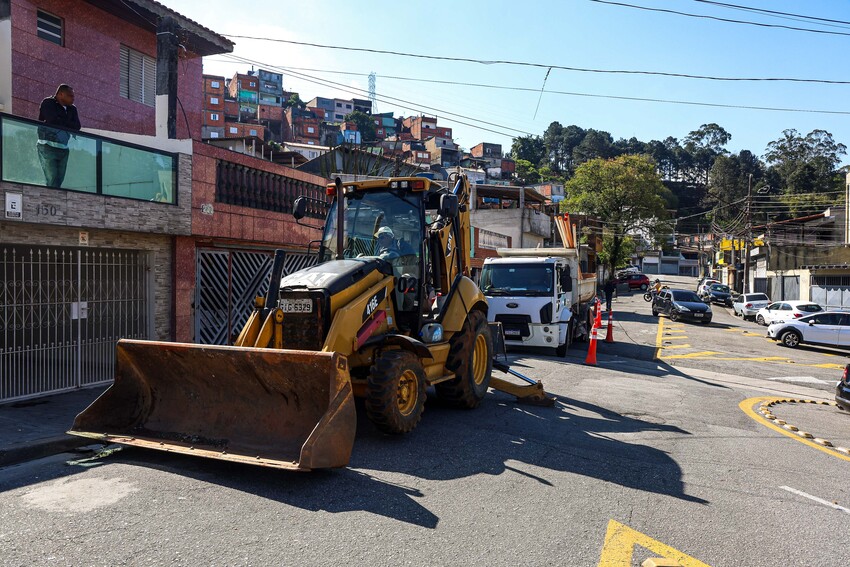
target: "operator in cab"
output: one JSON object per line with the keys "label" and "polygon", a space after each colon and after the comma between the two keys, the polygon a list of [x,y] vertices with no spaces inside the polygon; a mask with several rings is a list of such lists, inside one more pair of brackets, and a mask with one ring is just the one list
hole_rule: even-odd
{"label": "operator in cab", "polygon": [[400,256],[399,249],[395,240],[393,230],[387,226],[382,226],[374,235],[377,240],[375,250],[375,254],[384,260],[391,261]]}

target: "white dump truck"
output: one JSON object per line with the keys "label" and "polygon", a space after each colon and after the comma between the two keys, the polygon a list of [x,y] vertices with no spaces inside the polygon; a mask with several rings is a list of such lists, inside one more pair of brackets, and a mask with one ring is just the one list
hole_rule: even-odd
{"label": "white dump truck", "polygon": [[587,340],[592,324],[589,306],[596,296],[597,280],[596,273],[582,273],[582,265],[587,265],[587,246],[579,244],[575,225],[571,223],[568,213],[552,218],[564,246],[559,248],[498,248],[499,258],[486,258],[479,280],[479,286],[487,298],[489,321],[502,323],[506,346],[519,346],[553,348],[558,356],[564,356],[573,340]]}
{"label": "white dump truck", "polygon": [[536,248],[532,249],[498,249],[500,257],[485,259],[478,285],[488,300],[488,320],[502,323],[506,346],[518,346],[554,348],[559,356],[563,356],[572,341],[586,339],[588,331],[588,306],[596,292],[596,278],[593,273],[584,277],[581,272],[578,250],[574,248]]}

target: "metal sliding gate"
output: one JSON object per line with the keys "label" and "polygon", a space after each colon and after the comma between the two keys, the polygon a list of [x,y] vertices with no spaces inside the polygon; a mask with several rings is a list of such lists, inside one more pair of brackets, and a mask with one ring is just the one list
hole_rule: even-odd
{"label": "metal sliding gate", "polygon": [[115,344],[119,338],[149,338],[148,264],[145,252],[126,250],[84,249],[17,245],[1,245],[0,250],[0,342],[0,402],[22,399],[110,382],[114,376]]}
{"label": "metal sliding gate", "polygon": [[[212,249],[198,249],[195,308],[195,341],[199,343],[224,345],[232,344],[253,310],[255,296],[264,296],[267,292],[273,257],[272,251],[251,251]],[[287,252],[283,271],[285,275],[312,265],[316,262],[316,255]]]}

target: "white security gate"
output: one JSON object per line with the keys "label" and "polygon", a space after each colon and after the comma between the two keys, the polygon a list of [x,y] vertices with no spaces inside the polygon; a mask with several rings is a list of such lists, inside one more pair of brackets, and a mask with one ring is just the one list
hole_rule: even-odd
{"label": "white security gate", "polygon": [[0,402],[21,399],[109,382],[114,378],[115,343],[121,338],[149,338],[148,265],[146,255],[140,251],[61,248],[4,244],[0,249],[0,342]]}
{"label": "white security gate", "polygon": [[817,303],[828,310],[850,310],[850,276],[812,276],[810,292],[811,294],[811,301]]}
{"label": "white security gate", "polygon": [[[256,296],[266,296],[273,259],[273,251],[250,251],[215,249],[197,249],[197,278],[195,306],[195,341],[199,343],[225,345],[232,344],[253,310],[254,300]],[[283,274],[287,274],[315,264],[316,255],[286,252]]]}

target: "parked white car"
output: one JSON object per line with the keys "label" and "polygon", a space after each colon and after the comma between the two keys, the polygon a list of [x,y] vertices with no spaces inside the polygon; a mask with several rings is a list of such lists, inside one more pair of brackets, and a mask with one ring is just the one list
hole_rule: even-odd
{"label": "parked white car", "polygon": [[767,336],[778,341],[784,346],[793,348],[798,346],[802,343],[808,343],[831,346],[850,347],[850,314],[839,312],[823,312],[812,315],[804,316],[798,319],[772,323],[768,328]]}
{"label": "parked white car", "polygon": [[708,290],[712,284],[718,284],[722,283],[717,280],[709,278],[705,278],[698,283],[697,288],[697,294],[702,296],[708,293]]}
{"label": "parked white car", "polygon": [[808,301],[796,300],[790,301],[782,301],[774,302],[759,310],[756,315],[756,322],[761,325],[769,325],[775,322],[790,321],[808,315],[824,311],[820,305]]}
{"label": "parked white car", "polygon": [[770,301],[767,295],[763,293],[749,293],[736,296],[732,305],[735,316],[740,316],[746,319],[749,317],[754,317],[758,314],[759,310],[769,305]]}

